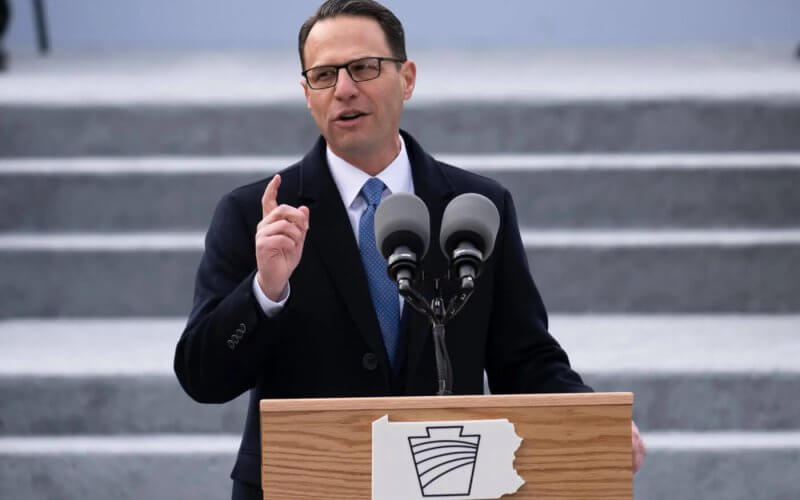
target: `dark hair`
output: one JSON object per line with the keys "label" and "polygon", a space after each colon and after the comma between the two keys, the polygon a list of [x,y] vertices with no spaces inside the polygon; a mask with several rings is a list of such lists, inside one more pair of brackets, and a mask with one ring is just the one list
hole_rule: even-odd
{"label": "dark hair", "polygon": [[406,61],[405,39],[403,26],[398,18],[388,9],[376,1],[372,0],[327,0],[319,8],[316,13],[305,22],[300,29],[298,40],[298,48],[302,69],[305,70],[304,47],[308,36],[312,28],[318,21],[342,15],[358,16],[371,18],[378,22],[385,36],[393,57]]}

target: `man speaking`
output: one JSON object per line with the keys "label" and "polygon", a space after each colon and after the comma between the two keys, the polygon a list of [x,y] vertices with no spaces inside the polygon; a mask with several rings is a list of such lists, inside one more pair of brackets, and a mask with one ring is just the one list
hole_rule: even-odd
{"label": "man speaking", "polygon": [[[486,261],[468,306],[448,324],[448,345],[453,371],[453,394],[482,394],[485,370],[492,393],[591,392],[569,365],[567,356],[547,330],[547,313],[529,271],[510,193],[496,182],[434,160],[412,136],[399,128],[404,103],[413,96],[417,67],[406,55],[403,27],[393,13],[373,0],[329,0],[300,28],[299,43],[303,88],[308,108],[322,135],[303,159],[269,179],[237,188],[220,200],[207,233],[205,251],[198,270],[192,312],[175,352],[174,368],[182,386],[191,397],[203,403],[224,403],[250,390],[249,410],[233,476],[233,499],[261,499],[260,472],[259,400],[266,398],[359,397],[436,394],[437,376],[431,329],[426,317],[402,303],[375,244],[374,214],[382,199],[393,193],[413,193],[424,201],[430,211],[431,239],[437,242],[443,213],[449,201],[462,193],[479,193],[493,202],[501,218],[493,253]],[[420,263],[428,276],[445,276],[449,265],[443,253],[431,250]],[[634,452],[634,469],[642,461]]]}

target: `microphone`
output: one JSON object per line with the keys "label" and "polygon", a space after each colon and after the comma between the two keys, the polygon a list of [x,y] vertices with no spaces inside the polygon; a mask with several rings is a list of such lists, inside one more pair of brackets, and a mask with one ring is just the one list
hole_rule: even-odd
{"label": "microphone", "polygon": [[418,197],[409,193],[396,193],[387,197],[378,205],[375,215],[374,222],[376,243],[381,254],[387,260],[389,277],[398,283],[398,288],[403,292],[416,277],[418,264],[427,252],[430,236],[430,218],[428,210],[424,202]]}
{"label": "microphone", "polygon": [[494,203],[485,196],[475,193],[465,193],[454,198],[446,207],[443,215],[440,236],[440,247],[450,262],[453,275],[460,281],[462,290],[472,290],[476,279],[481,272],[483,264],[489,257],[493,250],[500,220],[498,211]]}

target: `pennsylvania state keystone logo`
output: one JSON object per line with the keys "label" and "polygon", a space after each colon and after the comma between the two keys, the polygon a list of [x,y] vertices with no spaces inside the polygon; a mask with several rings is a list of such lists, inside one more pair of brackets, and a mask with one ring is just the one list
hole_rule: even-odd
{"label": "pennsylvania state keystone logo", "polygon": [[423,497],[458,496],[470,496],[481,435],[463,435],[463,426],[426,426],[426,436],[407,437],[415,467],[421,493]]}

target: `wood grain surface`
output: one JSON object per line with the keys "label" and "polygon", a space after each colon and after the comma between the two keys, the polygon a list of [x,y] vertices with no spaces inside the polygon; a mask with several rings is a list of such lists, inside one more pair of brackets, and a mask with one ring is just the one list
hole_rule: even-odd
{"label": "wood grain surface", "polygon": [[592,394],[379,398],[294,400],[261,400],[262,484],[265,499],[369,499],[371,494],[371,442],[372,422],[387,414],[393,422],[491,419],[508,418],[523,441],[516,454],[515,469],[526,482],[516,494],[504,498],[545,500],[632,499],[631,442],[631,414],[633,399],[632,393],[600,393]]}

